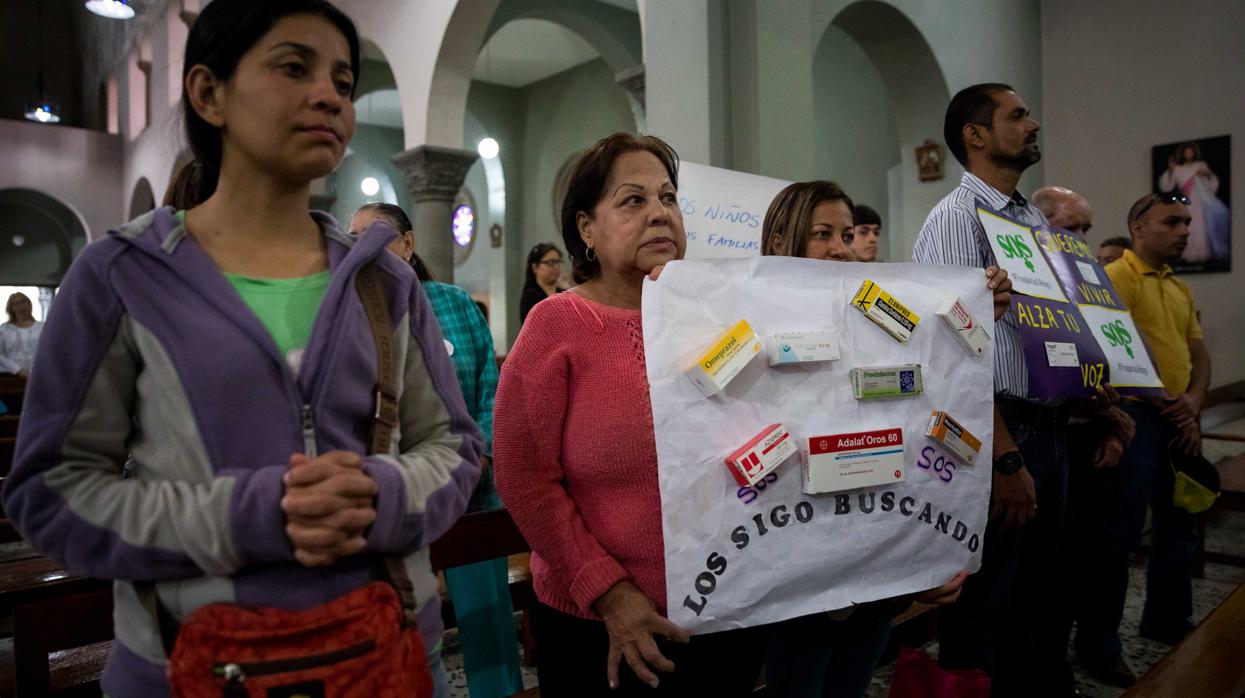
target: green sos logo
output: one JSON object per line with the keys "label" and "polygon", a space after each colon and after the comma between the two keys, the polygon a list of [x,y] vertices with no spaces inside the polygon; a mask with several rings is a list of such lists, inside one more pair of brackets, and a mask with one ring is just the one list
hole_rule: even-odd
{"label": "green sos logo", "polygon": [[1124,348],[1129,358],[1135,358],[1131,346],[1133,339],[1131,335],[1126,328],[1121,319],[1116,321],[1107,323],[1100,326],[1100,330],[1111,346]]}
{"label": "green sos logo", "polygon": [[1031,272],[1036,270],[1031,260],[1034,255],[1033,251],[1025,242],[1023,236],[1019,235],[997,235],[996,239],[1005,256],[1010,259],[1020,259]]}

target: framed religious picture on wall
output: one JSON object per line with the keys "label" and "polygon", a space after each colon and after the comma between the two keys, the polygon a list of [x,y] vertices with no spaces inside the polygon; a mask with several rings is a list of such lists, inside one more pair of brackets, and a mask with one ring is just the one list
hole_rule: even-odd
{"label": "framed religious picture on wall", "polygon": [[1187,245],[1181,260],[1172,267],[1179,273],[1229,271],[1231,263],[1230,166],[1230,135],[1220,136],[1169,143],[1152,147],[1152,185],[1155,192],[1179,192],[1187,196],[1191,220]]}
{"label": "framed religious picture on wall", "polygon": [[915,148],[919,180],[924,181],[938,180],[944,178],[944,165],[945,159],[943,145],[927,139],[924,144]]}

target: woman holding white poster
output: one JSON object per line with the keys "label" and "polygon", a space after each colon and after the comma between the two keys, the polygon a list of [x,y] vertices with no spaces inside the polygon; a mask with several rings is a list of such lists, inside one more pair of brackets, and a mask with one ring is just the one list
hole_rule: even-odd
{"label": "woman holding white poster", "polygon": [[[864,696],[877,663],[886,648],[893,616],[905,610],[912,600],[928,604],[950,604],[957,599],[968,572],[962,571],[942,586],[915,595],[875,601],[831,612],[791,619],[771,626],[766,665],[766,686],[770,696],[819,698]],[[783,189],[772,201],[764,219],[761,246],[763,255],[786,256],[839,261],[856,261],[852,252],[854,204],[848,195],[833,181],[796,182]],[[987,284],[994,294],[996,320],[1009,306],[1011,284],[1005,271],[992,267],[986,270]]]}
{"label": "woman holding white poster", "polygon": [[533,614],[540,692],[547,698],[602,695],[747,696],[754,688],[763,658],[764,630],[748,628],[692,637],[667,619],[666,578],[657,458],[641,321],[641,291],[646,275],[685,254],[686,236],[677,194],[678,164],[676,152],[658,138],[617,133],[598,142],[575,162],[561,213],[563,239],[579,285],[534,306],[501,372],[494,413],[495,474],[498,491],[532,550],[531,566],[538,603]]}

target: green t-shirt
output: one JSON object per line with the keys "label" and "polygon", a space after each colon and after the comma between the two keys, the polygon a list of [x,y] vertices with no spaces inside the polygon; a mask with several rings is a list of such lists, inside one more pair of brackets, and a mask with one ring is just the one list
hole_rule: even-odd
{"label": "green t-shirt", "polygon": [[270,333],[287,362],[296,373],[301,357],[301,352],[309,340],[313,323],[330,281],[330,272],[326,271],[304,277],[285,279],[254,278],[235,274],[225,273],[226,278]]}
{"label": "green t-shirt", "polygon": [[[331,279],[330,271],[326,270],[309,276],[283,279],[259,278],[227,273],[223,274],[242,299],[266,328],[290,367],[297,374],[302,352],[309,340],[313,324]],[[183,226],[185,212],[180,210],[176,215]]]}

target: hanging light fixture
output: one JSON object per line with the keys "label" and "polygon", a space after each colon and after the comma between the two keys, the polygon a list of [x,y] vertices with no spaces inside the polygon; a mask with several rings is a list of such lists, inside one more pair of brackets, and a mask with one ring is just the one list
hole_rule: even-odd
{"label": "hanging light fixture", "polygon": [[106,18],[123,20],[132,19],[135,15],[135,9],[129,0],[88,0],[85,4],[86,9],[95,14]]}
{"label": "hanging light fixture", "polygon": [[60,123],[60,109],[55,101],[48,98],[45,83],[44,68],[42,16],[43,12],[43,5],[41,1],[38,5],[38,32],[39,68],[38,91],[39,97],[33,102],[29,104],[24,116],[29,120],[41,123]]}

